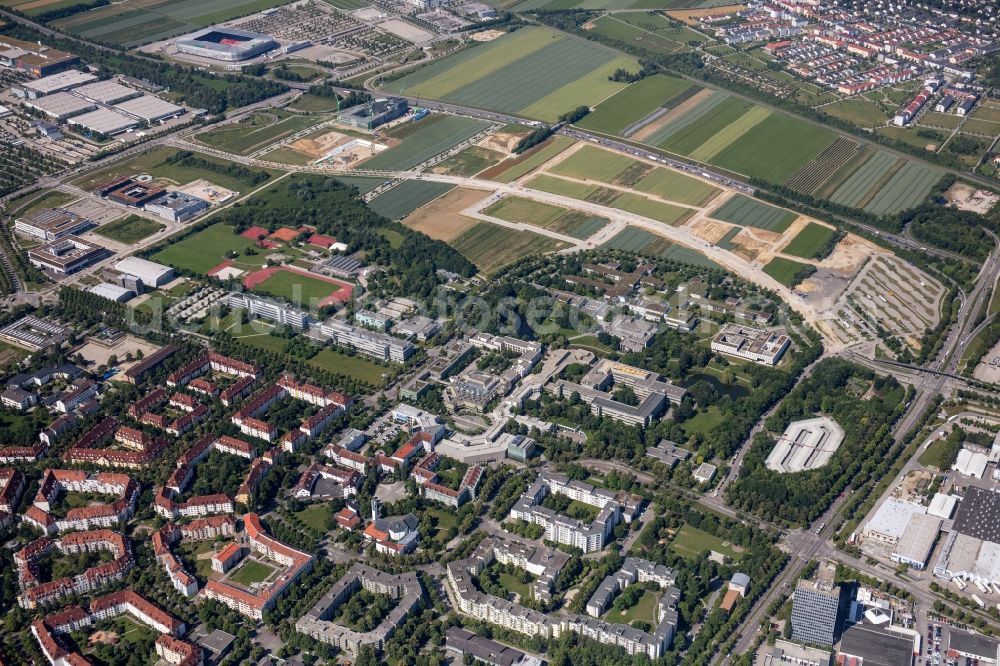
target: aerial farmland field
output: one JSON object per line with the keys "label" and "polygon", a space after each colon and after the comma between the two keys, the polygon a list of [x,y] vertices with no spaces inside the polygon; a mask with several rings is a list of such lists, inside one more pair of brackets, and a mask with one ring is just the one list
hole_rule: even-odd
{"label": "aerial farmland field", "polygon": [[672,245],[669,241],[662,237],[637,227],[630,226],[621,231],[605,243],[602,247],[636,252],[656,257],[662,256]]}
{"label": "aerial farmland field", "polygon": [[816,270],[808,264],[798,262],[781,257],[776,257],[763,267],[763,271],[785,286],[792,288],[801,282],[805,271],[810,269]]}
{"label": "aerial farmland field", "polygon": [[807,122],[776,112],[756,124],[726,148],[709,159],[710,163],[738,173],[757,177],[775,183],[783,183],[837,139],[836,133]]}
{"label": "aerial farmland field", "polygon": [[683,208],[651,199],[629,192],[624,192],[611,203],[612,207],[646,217],[672,225],[678,225],[690,217],[693,213],[692,209]]}
{"label": "aerial farmland field", "polygon": [[599,190],[599,186],[568,180],[554,176],[544,174],[540,174],[531,178],[524,184],[528,187],[564,196],[585,200]]}
{"label": "aerial farmland field", "polygon": [[[286,0],[124,0],[103,7],[71,15],[53,22],[54,26],[69,33],[98,42],[129,48],[191,31],[231,19],[285,4]],[[48,11],[53,5],[38,7],[42,11]]]}
{"label": "aerial farmland field", "polygon": [[941,177],[941,172],[931,167],[912,162],[908,162],[881,188],[863,209],[867,212],[879,215],[895,213],[920,204],[930,191],[933,186]]}
{"label": "aerial farmland field", "polygon": [[634,60],[541,27],[527,27],[485,44],[472,47],[427,66],[388,84],[383,88],[396,92],[405,91],[407,95],[435,99],[456,104],[518,114],[552,123],[560,115],[582,104],[595,105],[622,89],[626,84],[608,80],[615,69],[637,70],[638,66]]}
{"label": "aerial farmland field", "polygon": [[485,274],[492,274],[502,267],[530,254],[539,254],[563,249],[568,246],[564,242],[531,232],[513,230],[486,222],[481,222],[468,230],[449,244],[471,261]]}
{"label": "aerial farmland field", "polygon": [[592,235],[608,224],[608,220],[562,207],[512,196],[508,196],[482,211],[485,214],[510,222],[531,224],[560,233],[583,239]]}
{"label": "aerial farmland field", "polygon": [[657,74],[632,84],[599,104],[594,111],[577,124],[584,128],[609,133],[623,132],[631,126],[655,111],[672,98],[691,87],[690,83],[682,79]]}
{"label": "aerial farmland field", "polygon": [[749,226],[780,233],[787,229],[797,216],[795,213],[781,209],[743,195],[737,194],[720,207],[711,213],[710,217],[727,222],[744,226]]}
{"label": "aerial farmland field", "polygon": [[829,197],[832,202],[845,206],[856,207],[865,197],[868,192],[872,189],[873,185],[897,163],[898,159],[893,155],[880,150],[859,168]]}
{"label": "aerial farmland field", "polygon": [[639,163],[626,155],[587,145],[585,145],[578,150],[564,159],[548,170],[552,173],[573,178],[593,180],[608,183],[615,183],[615,179],[632,165]]}
{"label": "aerial farmland field", "polygon": [[829,227],[813,222],[809,222],[782,250],[782,252],[807,259],[814,259],[836,236],[837,232]]}
{"label": "aerial farmland field", "polygon": [[489,125],[485,122],[470,118],[441,114],[434,114],[414,125],[417,129],[406,136],[401,144],[382,152],[366,162],[364,167],[374,169],[390,169],[403,170],[411,168],[453,147],[480,132]]}
{"label": "aerial farmland field", "polygon": [[372,210],[392,220],[400,220],[414,211],[446,193],[455,186],[449,184],[419,180],[407,180],[372,199],[369,205]]}
{"label": "aerial farmland field", "polygon": [[504,183],[512,182],[533,171],[546,162],[557,156],[573,144],[574,140],[564,136],[557,135],[537,146],[514,158],[506,160],[482,173],[480,177],[489,178]]}

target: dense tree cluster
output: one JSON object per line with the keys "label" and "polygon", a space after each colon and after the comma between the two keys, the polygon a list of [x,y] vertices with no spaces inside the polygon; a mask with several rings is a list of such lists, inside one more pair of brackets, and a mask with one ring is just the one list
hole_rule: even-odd
{"label": "dense tree cluster", "polygon": [[[734,507],[755,513],[767,519],[793,524],[804,524],[813,520],[850,484],[857,489],[871,478],[881,478],[892,462],[885,456],[892,444],[891,426],[903,409],[904,390],[892,376],[883,378],[841,359],[825,359],[789,394],[766,423],[766,431],[757,434],[746,456],[739,477],[728,487],[727,498]],[[830,416],[845,430],[845,437],[839,448],[827,464],[815,470],[780,474],[767,468],[763,463],[775,444],[775,439],[791,421],[812,417],[818,414]]]}

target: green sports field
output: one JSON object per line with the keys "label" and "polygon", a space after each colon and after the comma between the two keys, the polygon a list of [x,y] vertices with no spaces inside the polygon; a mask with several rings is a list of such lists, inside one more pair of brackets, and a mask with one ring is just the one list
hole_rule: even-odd
{"label": "green sports field", "polygon": [[233,233],[233,227],[221,224],[214,224],[184,239],[167,246],[150,257],[152,261],[201,274],[205,274],[225,260],[228,252],[232,251],[241,254],[244,249],[255,245],[252,240]]}
{"label": "green sports field", "polygon": [[809,222],[785,247],[781,252],[808,259],[814,259],[827,246],[836,235],[836,230],[814,222]]}
{"label": "green sports field", "polygon": [[414,211],[451,190],[454,186],[450,184],[418,180],[407,180],[374,198],[368,205],[371,209],[392,220],[400,220]]}
{"label": "green sports field", "polygon": [[797,216],[795,213],[781,209],[743,195],[737,194],[717,209],[710,213],[710,217],[727,222],[744,226],[749,226],[775,232],[784,232]]}
{"label": "green sports field", "polygon": [[284,270],[278,270],[262,282],[253,287],[253,291],[267,294],[285,299],[291,302],[306,305],[322,301],[338,290],[338,286],[326,281],[296,272]]}
{"label": "green sports field", "polygon": [[638,65],[634,60],[545,28],[531,26],[521,29],[485,44],[473,46],[429,65],[384,86],[386,90],[468,106],[518,114],[554,123],[558,116],[584,104],[595,105],[622,89],[627,84],[610,81],[609,76],[617,69],[638,70]]}
{"label": "green sports field", "polygon": [[685,80],[667,76],[662,74],[657,74],[630,85],[598,105],[596,109],[577,124],[584,128],[613,134],[622,132],[652,113],[678,94],[688,89],[692,85]]}
{"label": "green sports field", "polygon": [[[94,41],[125,48],[130,48],[195,30],[231,19],[285,4],[288,0],[124,0],[100,8],[72,15],[55,21],[52,25],[66,32]],[[48,11],[50,6],[39,6],[38,11]]]}
{"label": "green sports field", "polygon": [[433,114],[412,126],[412,130],[403,139],[402,143],[381,153],[364,163],[364,168],[403,170],[409,169],[457,145],[488,127],[488,123],[471,118],[440,114]]}

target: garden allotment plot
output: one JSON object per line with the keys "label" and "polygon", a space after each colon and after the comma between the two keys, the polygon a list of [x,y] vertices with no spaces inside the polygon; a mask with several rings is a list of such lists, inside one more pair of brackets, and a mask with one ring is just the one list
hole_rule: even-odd
{"label": "garden allotment plot", "polygon": [[638,70],[638,64],[632,59],[544,28],[530,27],[521,29],[485,44],[475,46],[431,64],[385,86],[389,90],[412,97],[433,99],[461,105],[517,114],[550,122],[580,105],[595,105],[622,89],[626,84],[609,81],[609,76],[617,69]]}

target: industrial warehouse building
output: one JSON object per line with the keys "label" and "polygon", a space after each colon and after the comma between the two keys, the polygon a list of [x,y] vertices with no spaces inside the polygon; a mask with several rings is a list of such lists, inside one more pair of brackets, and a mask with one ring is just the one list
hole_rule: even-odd
{"label": "industrial warehouse building", "polygon": [[12,87],[12,92],[24,98],[31,99],[36,99],[43,96],[71,89],[98,80],[95,75],[72,69],[38,79],[34,81],[24,83],[19,86]]}
{"label": "industrial warehouse building", "polygon": [[93,102],[107,105],[111,105],[142,96],[144,93],[111,80],[105,80],[83,85],[74,89],[74,93]]}
{"label": "industrial warehouse building", "polygon": [[39,78],[51,75],[78,62],[80,58],[73,54],[52,48],[37,42],[24,41],[7,36],[0,36],[0,65],[9,68],[25,72],[33,78]]}
{"label": "industrial warehouse building", "polygon": [[98,107],[91,102],[65,92],[59,92],[26,102],[26,106],[43,113],[49,117],[58,120],[64,120],[93,110]]}
{"label": "industrial warehouse building", "polygon": [[278,47],[278,43],[268,35],[246,31],[228,27],[211,27],[178,39],[175,43],[178,50],[183,53],[216,60],[231,61],[240,61],[252,58]]}
{"label": "industrial warehouse building", "polygon": [[114,108],[121,112],[150,124],[163,121],[181,115],[185,112],[184,107],[166,101],[154,96],[145,95],[114,104]]}
{"label": "industrial warehouse building", "polygon": [[160,287],[174,278],[174,268],[136,257],[128,257],[116,263],[115,268],[118,272],[133,276],[141,280],[143,285],[151,287]]}
{"label": "industrial warehouse building", "polygon": [[139,125],[139,121],[117,112],[109,109],[100,108],[69,119],[70,124],[78,126],[93,133],[111,136],[133,129]]}

